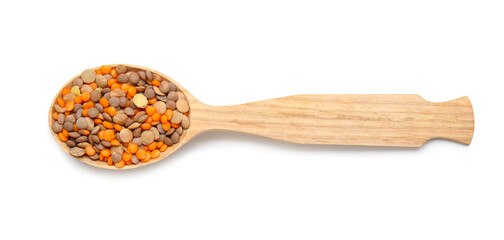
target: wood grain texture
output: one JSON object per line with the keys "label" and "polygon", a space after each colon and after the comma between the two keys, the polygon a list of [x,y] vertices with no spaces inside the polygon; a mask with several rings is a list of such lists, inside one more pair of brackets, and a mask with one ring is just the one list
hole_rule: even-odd
{"label": "wood grain texture", "polygon": [[356,95],[298,95],[238,105],[218,107],[195,103],[193,107],[192,124],[199,132],[214,129],[229,130],[259,135],[282,141],[307,144],[325,144],[382,146],[421,147],[427,140],[435,138],[443,138],[469,145],[473,136],[474,124],[473,111],[469,99],[465,97],[446,102],[434,103],[425,100],[418,95],[410,94],[380,95],[370,94]]}
{"label": "wood grain texture", "polygon": [[[175,84],[180,91],[184,92],[190,106],[189,117],[191,124],[181,137],[179,143],[170,147],[157,158],[145,163],[140,163],[136,165],[126,165],[123,169],[135,168],[154,163],[168,156],[200,133],[211,130],[227,130],[248,133],[283,141],[306,144],[323,144],[381,146],[419,147],[432,138],[443,138],[459,142],[468,145],[471,141],[474,129],[474,119],[472,106],[468,98],[464,97],[450,101],[437,103],[426,101],[418,95],[410,94],[395,94],[303,95],[297,95],[231,106],[212,106],[202,103],[178,83],[169,77],[155,70],[135,65],[122,64],[133,70],[148,70],[159,75]],[[108,166],[105,162],[92,160],[86,156],[76,158],[87,164],[101,168],[119,169],[114,166]],[[51,104],[48,116],[49,130],[54,120],[52,116],[54,110],[53,106],[64,87],[69,86],[78,75],[66,83],[55,96]],[[50,130],[53,137],[60,147],[69,155],[69,147],[59,139],[57,134]]]}

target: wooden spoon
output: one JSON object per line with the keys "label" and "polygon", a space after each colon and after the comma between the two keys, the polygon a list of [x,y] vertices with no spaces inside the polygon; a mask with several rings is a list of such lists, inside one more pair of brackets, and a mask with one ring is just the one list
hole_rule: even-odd
{"label": "wooden spoon", "polygon": [[[145,163],[140,163],[136,165],[126,165],[123,169],[136,168],[159,161],[172,153],[195,136],[203,132],[211,130],[228,130],[254,134],[282,141],[305,144],[323,144],[346,145],[381,146],[419,147],[429,140],[435,138],[447,139],[469,145],[472,139],[474,128],[474,119],[472,106],[467,96],[450,101],[436,103],[430,102],[415,94],[324,94],[318,95],[312,94],[291,96],[231,106],[210,106],[199,101],[183,87],[171,78],[157,71],[148,68],[126,64],[122,64],[133,70],[148,70],[175,84],[186,96],[190,105],[190,126],[180,138],[180,142],[170,147],[157,158]],[[98,167],[112,169],[118,169],[114,166],[108,166],[105,162],[92,160],[85,155],[77,158],[85,163]],[[53,100],[49,113],[49,128],[55,120],[52,117],[57,97],[61,94],[62,88]],[[53,137],[65,152],[69,153],[69,147],[59,139],[57,134],[51,131]],[[65,86],[69,85],[78,75],[70,80]]]}

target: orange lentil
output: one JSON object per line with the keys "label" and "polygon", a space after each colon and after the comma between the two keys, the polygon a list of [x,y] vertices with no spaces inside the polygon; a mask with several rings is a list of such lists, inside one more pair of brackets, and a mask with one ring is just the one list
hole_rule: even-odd
{"label": "orange lentil", "polygon": [[104,98],[100,98],[99,103],[105,108],[109,106],[109,104],[108,100]]}
{"label": "orange lentil", "polygon": [[142,162],[146,162],[150,161],[151,157],[151,153],[149,152],[147,152],[145,158],[140,161]]}
{"label": "orange lentil", "polygon": [[115,124],[114,127],[115,130],[119,132],[120,131],[124,128],[123,127],[117,124]]}
{"label": "orange lentil", "polygon": [[128,91],[130,87],[127,83],[123,83],[120,87],[120,89],[124,91],[126,93],[128,93]]}
{"label": "orange lentil", "polygon": [[53,114],[53,119],[56,120],[57,120],[59,115],[58,112],[55,111]]}
{"label": "orange lentil", "polygon": [[126,162],[122,160],[116,163],[114,163],[114,166],[118,167],[116,168],[120,168],[124,167],[125,163]]}
{"label": "orange lentil", "polygon": [[[150,123],[154,122],[152,120],[152,117],[150,116],[146,119],[145,123]],[[151,124],[151,125],[152,125],[153,124]]]}
{"label": "orange lentil", "polygon": [[162,115],[160,118],[161,123],[163,123],[163,124],[168,122],[168,119],[166,115]]}
{"label": "orange lentil", "polygon": [[164,152],[167,148],[169,146],[166,144],[164,144],[159,148],[160,152]]}
{"label": "orange lentil", "polygon": [[113,162],[110,156],[109,158],[108,156],[107,160],[107,164],[110,166],[114,165],[113,164]]}
{"label": "orange lentil", "polygon": [[103,155],[100,154],[99,156],[99,160],[101,161],[105,160],[104,159]]}
{"label": "orange lentil", "polygon": [[63,96],[71,92],[71,89],[69,88],[64,88],[62,91],[62,96]]}
{"label": "orange lentil", "polygon": [[90,145],[89,144],[86,148],[85,146],[85,151],[88,156],[92,156],[96,154],[96,152],[94,148]]}
{"label": "orange lentil", "polygon": [[128,146],[127,150],[131,153],[134,154],[136,153],[138,149],[138,145],[134,144],[135,143],[130,143]]}
{"label": "orange lentil", "polygon": [[93,82],[89,84],[92,88],[94,91],[97,87],[97,86],[96,82]]}
{"label": "orange lentil", "polygon": [[108,149],[106,148],[102,150],[101,149],[100,154],[105,157],[109,157],[111,155],[111,151]]}
{"label": "orange lentil", "polygon": [[132,95],[132,96],[136,95],[137,91],[135,87],[131,86],[130,86],[127,93],[129,94],[127,95]]}
{"label": "orange lentil", "polygon": [[170,130],[171,126],[171,124],[172,123],[168,122],[163,124],[162,125],[163,130],[167,131]]}
{"label": "orange lentil", "polygon": [[90,109],[86,108],[84,110],[83,108],[82,115],[82,116],[87,117],[88,117],[88,110]]}
{"label": "orange lentil", "polygon": [[105,141],[109,141],[109,142],[113,140],[114,140],[115,134],[113,130],[106,130],[104,134],[104,139]]}
{"label": "orange lentil", "polygon": [[120,140],[114,139],[111,141],[111,145],[114,146],[119,146],[121,143],[118,141]]}
{"label": "orange lentil", "polygon": [[94,107],[94,103],[92,102],[87,102],[82,105],[82,106],[84,109],[88,109]]}
{"label": "orange lentil", "polygon": [[102,75],[102,72],[100,70],[96,70],[95,73],[98,75]]}
{"label": "orange lentil", "polygon": [[148,102],[150,104],[155,104],[153,103],[157,102],[157,98],[151,98],[153,99],[149,99]]}
{"label": "orange lentil", "polygon": [[82,99],[81,96],[77,96],[76,98],[75,96],[74,102],[77,104],[81,104],[82,103]]}
{"label": "orange lentil", "polygon": [[152,150],[156,149],[157,143],[155,142],[153,142],[147,146],[147,149],[152,151]]}
{"label": "orange lentil", "polygon": [[125,161],[130,161],[132,158],[132,154],[128,152],[123,152],[122,159]]}
{"label": "orange lentil", "polygon": [[154,113],[156,114],[152,115],[152,121],[158,122],[159,121],[160,121],[161,114],[159,113]]}
{"label": "orange lentil", "polygon": [[159,121],[154,121],[150,123],[152,126],[158,125],[159,123]]}
{"label": "orange lentil", "polygon": [[64,136],[63,132],[59,132],[61,133],[58,133],[59,139],[64,142],[68,141],[68,138]]}
{"label": "orange lentil", "polygon": [[173,111],[171,109],[167,109],[164,115],[167,117],[167,120],[171,120],[171,119],[173,115]]}
{"label": "orange lentil", "polygon": [[117,83],[117,79],[113,78],[111,79],[107,82],[107,86],[110,87],[115,83]]}
{"label": "orange lentil", "polygon": [[101,124],[102,122],[102,120],[97,118],[96,118],[93,120],[95,124]]}
{"label": "orange lentil", "polygon": [[110,73],[113,78],[117,78],[118,74],[116,70],[116,68],[112,68],[111,71],[111,73]]}
{"label": "orange lentil", "polygon": [[160,86],[160,82],[156,80],[154,80],[150,83],[153,85],[159,87]]}
{"label": "orange lentil", "polygon": [[112,90],[120,88],[120,84],[118,83],[113,83],[111,87],[110,86],[111,90]]}
{"label": "orange lentil", "polygon": [[84,130],[82,131],[84,136],[85,134],[86,136],[90,134],[91,133],[87,130]]}
{"label": "orange lentil", "polygon": [[179,124],[177,124],[171,123],[171,124],[173,128],[177,128],[181,125]]}
{"label": "orange lentil", "polygon": [[61,108],[65,107],[65,105],[66,105],[64,100],[62,98],[58,98],[57,100],[57,104],[61,107],[63,107]]}
{"label": "orange lentil", "polygon": [[111,73],[111,69],[110,65],[102,65],[100,68],[101,73],[103,74],[107,74]]}
{"label": "orange lentil", "polygon": [[125,161],[126,166],[127,165],[129,165],[133,164],[132,161]]}
{"label": "orange lentil", "polygon": [[103,140],[104,138],[104,132],[106,131],[102,130],[98,132],[98,136],[100,140]]}
{"label": "orange lentil", "polygon": [[156,114],[156,109],[152,106],[147,106],[145,109],[146,113],[150,116],[152,116],[155,112]]}
{"label": "orange lentil", "polygon": [[74,102],[72,101],[68,101],[65,106],[65,109],[68,111],[72,111],[74,107]]}
{"label": "orange lentil", "polygon": [[68,137],[69,135],[69,134],[68,130],[64,129],[63,128],[62,132],[65,137]]}
{"label": "orange lentil", "polygon": [[68,111],[67,111],[63,114],[66,116],[67,116],[71,113]]}
{"label": "orange lentil", "polygon": [[81,95],[82,101],[85,102],[89,101],[90,99],[90,93],[88,92],[83,92]]}
{"label": "orange lentil", "polygon": [[73,126],[73,131],[75,132],[79,131],[79,127],[78,129],[75,123]]}
{"label": "orange lentil", "polygon": [[107,121],[103,121],[102,124],[105,128],[109,129],[113,129],[114,127],[112,123]]}
{"label": "orange lentil", "polygon": [[147,123],[142,123],[141,126],[142,131],[143,130],[147,130],[151,128],[151,124]]}
{"label": "orange lentil", "polygon": [[142,160],[146,158],[147,153],[145,149],[141,148],[137,150],[135,156],[136,154],[136,157],[140,160]]}
{"label": "orange lentil", "polygon": [[160,141],[156,144],[156,148],[160,148],[164,143],[161,141]]}
{"label": "orange lentil", "polygon": [[151,156],[153,159],[159,157],[160,155],[160,151],[156,149],[154,150],[152,150],[151,155]]}
{"label": "orange lentil", "polygon": [[107,110],[108,108],[107,112],[111,117],[112,115],[112,117],[116,115],[116,109],[113,107],[108,107]]}

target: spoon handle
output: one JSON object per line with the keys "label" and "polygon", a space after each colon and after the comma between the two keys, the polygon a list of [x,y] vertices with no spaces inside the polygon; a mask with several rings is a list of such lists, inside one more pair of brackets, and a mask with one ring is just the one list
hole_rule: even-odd
{"label": "spoon handle", "polygon": [[351,94],[349,95],[297,95],[231,106],[221,106],[195,105],[192,111],[192,124],[201,131],[216,129],[243,132],[294,143],[313,144],[355,145],[382,146],[421,147],[427,140],[435,138],[443,138],[469,145],[472,139],[474,128],[474,119],[472,106],[468,97],[464,97],[449,101],[436,103],[430,102],[415,94]]}

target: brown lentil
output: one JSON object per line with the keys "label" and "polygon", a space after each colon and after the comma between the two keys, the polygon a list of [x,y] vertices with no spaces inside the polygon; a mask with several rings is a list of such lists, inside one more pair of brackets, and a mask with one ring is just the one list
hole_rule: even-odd
{"label": "brown lentil", "polygon": [[101,75],[97,75],[95,80],[98,87],[103,88],[107,87],[107,84],[108,80],[105,76]]}
{"label": "brown lentil", "polygon": [[170,91],[167,96],[168,100],[177,101],[179,96],[178,97],[178,93],[174,91]]}
{"label": "brown lentil", "polygon": [[83,82],[81,78],[76,78],[75,80],[74,78],[73,85],[78,87],[80,88],[83,84]]}
{"label": "brown lentil", "polygon": [[172,134],[170,138],[171,140],[174,144],[178,143],[178,142],[180,138],[179,134],[176,132]]}
{"label": "brown lentil", "polygon": [[138,71],[138,73],[139,77],[143,80],[146,80],[146,75],[145,71]]}
{"label": "brown lentil", "polygon": [[177,124],[181,123],[183,114],[181,113],[177,110],[175,110],[174,112],[173,110],[173,115],[171,119],[171,122]]}
{"label": "brown lentil", "polygon": [[91,83],[95,81],[96,73],[95,71],[91,69],[86,69],[88,70],[84,70],[81,74],[81,78],[84,83]]}
{"label": "brown lentil", "polygon": [[127,67],[121,64],[120,64],[116,66],[116,70],[118,74],[125,74],[127,71]]}
{"label": "brown lentil", "polygon": [[63,124],[65,121],[65,115],[61,113],[57,115],[59,116],[58,117],[57,121],[59,124]]}
{"label": "brown lentil", "polygon": [[162,102],[159,102],[159,101],[153,104],[153,105],[156,110],[157,113],[164,114],[166,111],[166,104]]}
{"label": "brown lentil", "polygon": [[125,74],[120,74],[117,78],[118,82],[121,83],[125,83],[129,81],[129,79],[127,75]]}
{"label": "brown lentil", "polygon": [[85,118],[83,117],[81,117],[77,119],[76,124],[77,128],[82,129],[86,129],[87,127],[87,122]]}
{"label": "brown lentil", "polygon": [[151,144],[154,140],[154,133],[151,131],[143,131],[141,135],[141,137],[143,145],[147,145]]}
{"label": "brown lentil", "polygon": [[166,104],[167,108],[171,109],[172,110],[176,110],[176,105],[175,101],[171,100],[167,101]]}
{"label": "brown lentil", "polygon": [[68,122],[65,122],[63,125],[64,129],[68,131],[73,131],[74,127],[72,123]]}
{"label": "brown lentil", "polygon": [[176,106],[177,110],[183,113],[185,113],[189,111],[189,106],[187,101],[182,99],[176,102]]}
{"label": "brown lentil", "polygon": [[53,122],[52,126],[52,130],[56,133],[58,133],[62,131],[63,129],[63,125],[62,125],[58,122],[54,121],[56,122]]}
{"label": "brown lentil", "polygon": [[96,118],[99,114],[99,110],[98,109],[93,107],[94,108],[90,108],[88,111],[88,116],[92,118]]}
{"label": "brown lentil", "polygon": [[123,142],[126,143],[132,142],[130,141],[133,139],[133,135],[132,131],[126,128],[125,128],[120,131],[119,139]]}
{"label": "brown lentil", "polygon": [[137,137],[133,139],[132,142],[133,143],[139,146],[143,145],[142,141],[140,137]]}
{"label": "brown lentil", "polygon": [[85,153],[84,149],[77,147],[72,147],[70,150],[70,154],[73,156],[79,157],[84,155]]}
{"label": "brown lentil", "polygon": [[139,74],[134,72],[130,74],[129,77],[129,81],[134,84],[138,83],[140,79]]}
{"label": "brown lentil", "polygon": [[120,103],[120,102],[119,98],[115,97],[110,97],[109,102],[110,106],[114,107],[118,107]]}
{"label": "brown lentil", "polygon": [[100,101],[99,100],[102,96],[101,89],[96,89],[92,91],[90,95],[91,101],[96,102]]}
{"label": "brown lentil", "polygon": [[89,93],[93,91],[93,88],[89,85],[83,85],[80,89],[81,93],[85,92],[89,92]]}
{"label": "brown lentil", "polygon": [[156,95],[162,95],[162,96],[166,94],[162,92],[161,91],[159,88],[160,87],[154,86],[153,89]]}
{"label": "brown lentil", "polygon": [[155,93],[153,89],[151,88],[146,88],[144,92],[144,94],[147,99],[151,99],[155,97]]}
{"label": "brown lentil", "polygon": [[170,86],[168,82],[166,81],[162,81],[159,87],[159,90],[163,93],[165,94],[169,92],[170,88]]}
{"label": "brown lentil", "polygon": [[73,124],[76,122],[76,119],[74,115],[69,115],[67,116],[66,116],[64,120],[65,122],[69,122]]}

